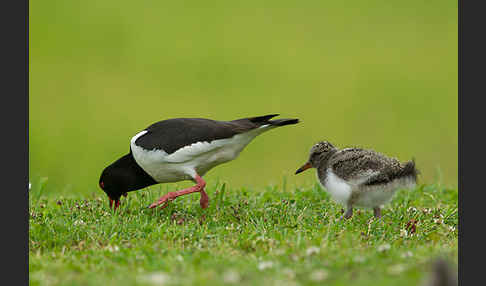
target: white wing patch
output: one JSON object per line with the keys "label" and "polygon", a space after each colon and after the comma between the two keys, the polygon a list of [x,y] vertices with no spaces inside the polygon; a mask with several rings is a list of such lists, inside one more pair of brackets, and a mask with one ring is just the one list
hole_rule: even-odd
{"label": "white wing patch", "polygon": [[158,182],[173,182],[193,178],[195,177],[196,172],[201,176],[215,166],[235,159],[248,143],[254,138],[260,134],[276,126],[264,125],[260,127],[244,133],[238,134],[230,138],[214,140],[210,142],[197,142],[182,148],[171,154],[166,153],[164,150],[152,149],[154,150],[147,150],[135,144],[137,139],[148,132],[145,130],[135,135],[131,140],[131,145],[132,153],[136,162],[150,175]]}
{"label": "white wing patch", "polygon": [[224,146],[226,142],[223,141],[229,139],[222,139],[220,140],[215,140],[211,142],[197,142],[190,145],[186,146],[167,156],[166,158],[167,162],[180,163],[192,160],[195,157],[200,156],[205,153],[213,151]]}
{"label": "white wing patch", "polygon": [[214,152],[216,156],[210,156],[210,161],[220,159],[216,157],[226,157],[230,160],[234,159],[251,140],[263,132],[267,130],[269,125],[264,125],[260,127],[244,133],[238,134],[230,138],[214,140],[210,142],[197,142],[190,145],[186,146],[167,156],[166,159],[169,162],[185,162],[191,160],[204,154]]}

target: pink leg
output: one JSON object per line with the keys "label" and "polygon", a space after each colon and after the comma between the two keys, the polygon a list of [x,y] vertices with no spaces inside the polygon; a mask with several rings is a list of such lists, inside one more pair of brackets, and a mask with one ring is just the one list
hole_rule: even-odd
{"label": "pink leg", "polygon": [[150,205],[149,208],[153,208],[157,206],[162,205],[161,209],[162,208],[166,207],[169,201],[171,201],[180,196],[196,192],[200,192],[201,196],[200,205],[203,209],[208,207],[209,201],[209,196],[205,193],[204,189],[206,182],[197,174],[195,178],[197,184],[195,186],[178,191],[170,192],[163,196],[156,202]]}

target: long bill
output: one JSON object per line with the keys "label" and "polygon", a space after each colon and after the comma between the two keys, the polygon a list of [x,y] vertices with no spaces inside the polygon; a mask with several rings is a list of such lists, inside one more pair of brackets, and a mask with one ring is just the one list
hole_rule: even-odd
{"label": "long bill", "polygon": [[306,163],[295,172],[295,174],[298,174],[312,167],[311,163],[309,162]]}

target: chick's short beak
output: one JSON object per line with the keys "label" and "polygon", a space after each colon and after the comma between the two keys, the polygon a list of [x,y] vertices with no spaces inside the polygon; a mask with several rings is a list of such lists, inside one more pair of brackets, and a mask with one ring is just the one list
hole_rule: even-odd
{"label": "chick's short beak", "polygon": [[308,162],[305,164],[296,171],[295,174],[298,174],[312,167],[311,163],[309,162]]}

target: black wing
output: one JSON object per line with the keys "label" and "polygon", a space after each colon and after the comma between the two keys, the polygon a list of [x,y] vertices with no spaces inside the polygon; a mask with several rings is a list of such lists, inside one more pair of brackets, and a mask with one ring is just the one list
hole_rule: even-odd
{"label": "black wing", "polygon": [[221,121],[199,118],[179,118],[164,120],[153,124],[144,130],[148,132],[135,140],[135,144],[145,149],[150,150],[156,149],[163,150],[169,154],[173,153],[179,149],[197,142],[209,142],[220,139],[230,138],[239,133],[243,133],[266,124],[278,126],[297,123],[298,119],[290,119],[268,120],[278,114],[274,114],[264,116],[247,118],[230,121]]}

